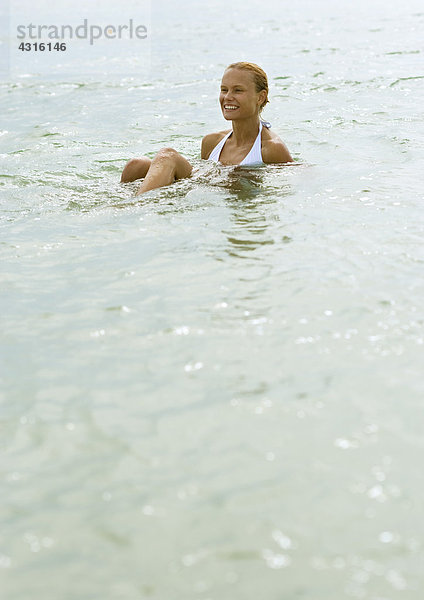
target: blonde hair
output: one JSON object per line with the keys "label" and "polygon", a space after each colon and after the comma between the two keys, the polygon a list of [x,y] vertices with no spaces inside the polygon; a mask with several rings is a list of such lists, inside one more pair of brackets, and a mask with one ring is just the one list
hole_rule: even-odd
{"label": "blonde hair", "polygon": [[264,101],[260,107],[259,111],[261,112],[267,103],[269,103],[268,96],[268,81],[267,76],[264,70],[260,67],[254,63],[246,62],[238,62],[230,64],[226,68],[226,70],[233,68],[251,72],[253,76],[254,84],[255,82],[256,92],[258,93],[264,90],[266,92],[266,96]]}

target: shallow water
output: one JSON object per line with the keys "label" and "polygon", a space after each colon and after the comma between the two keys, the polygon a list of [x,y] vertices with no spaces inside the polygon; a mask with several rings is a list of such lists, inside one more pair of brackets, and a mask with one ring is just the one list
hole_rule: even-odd
{"label": "shallow water", "polygon": [[[105,599],[317,599],[421,600],[424,552],[423,499],[423,226],[422,211],[423,107],[422,31],[424,14],[419,3],[248,2],[187,3],[183,16],[170,1],[152,9],[151,76],[81,80],[18,78],[1,82],[1,369],[2,455],[0,569],[2,596],[8,600]],[[271,102],[264,114],[288,145],[298,164],[244,170],[203,165],[198,159],[201,135],[225,127],[215,98],[224,65],[244,57],[263,65],[271,78]],[[156,150],[170,144],[200,166],[200,176],[135,199],[136,183],[119,185],[119,174],[128,158]]]}

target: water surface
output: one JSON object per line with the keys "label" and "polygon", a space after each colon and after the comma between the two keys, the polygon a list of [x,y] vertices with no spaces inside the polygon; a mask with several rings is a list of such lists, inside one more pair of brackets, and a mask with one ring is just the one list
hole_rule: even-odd
{"label": "water surface", "polygon": [[[1,392],[2,448],[0,570],[2,595],[9,600],[158,599],[179,600],[318,599],[421,600],[423,585],[423,322],[423,230],[422,207],[423,115],[422,31],[424,15],[419,3],[252,2],[218,2],[205,5],[189,1],[182,12],[171,1],[153,8],[150,75],[129,74],[117,80],[99,77],[94,66],[92,79],[22,78],[1,81]],[[216,98],[224,65],[239,59],[254,60],[268,71],[272,100],[264,114],[287,144],[299,165],[265,167],[252,172],[201,165],[202,177],[135,198],[136,184],[119,185],[119,175],[127,159],[171,145],[198,165],[201,136],[225,127]]]}

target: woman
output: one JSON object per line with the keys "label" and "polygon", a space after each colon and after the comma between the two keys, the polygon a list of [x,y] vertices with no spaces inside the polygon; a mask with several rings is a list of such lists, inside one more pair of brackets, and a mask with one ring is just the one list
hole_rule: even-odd
{"label": "woman", "polygon": [[[232,122],[232,129],[206,135],[202,140],[201,157],[226,165],[256,165],[294,162],[287,148],[278,135],[269,130],[270,124],[260,119],[261,111],[268,102],[268,83],[266,73],[254,63],[238,62],[229,65],[223,75],[219,100],[224,119]],[[177,180],[191,176],[193,167],[186,159],[172,148],[162,148],[152,160],[146,157],[129,160],[122,173],[121,182],[129,182],[144,177],[144,181],[137,192],[137,195],[172,183]]]}

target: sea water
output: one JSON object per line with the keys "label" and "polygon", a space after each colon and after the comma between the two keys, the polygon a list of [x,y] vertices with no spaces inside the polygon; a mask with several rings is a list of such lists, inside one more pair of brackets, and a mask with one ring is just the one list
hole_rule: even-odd
{"label": "sea water", "polygon": [[[423,44],[424,13],[420,2],[247,1],[164,2],[152,6],[150,50],[145,64],[133,68],[115,43],[113,56],[105,54],[106,77],[88,50],[83,63],[91,76],[26,72],[1,80],[1,209],[1,484],[0,591],[4,600],[132,600],[150,598],[165,600],[341,600],[421,600],[424,586],[423,365]],[[263,113],[291,151],[297,164],[248,170],[215,166],[198,160],[202,135],[226,128],[216,99],[224,66],[239,59],[257,62],[269,73],[271,102]],[[200,168],[200,176],[136,198],[137,183],[119,184],[120,172],[129,158],[154,152],[171,145]],[[107,77],[108,60],[122,69],[122,76]]]}

